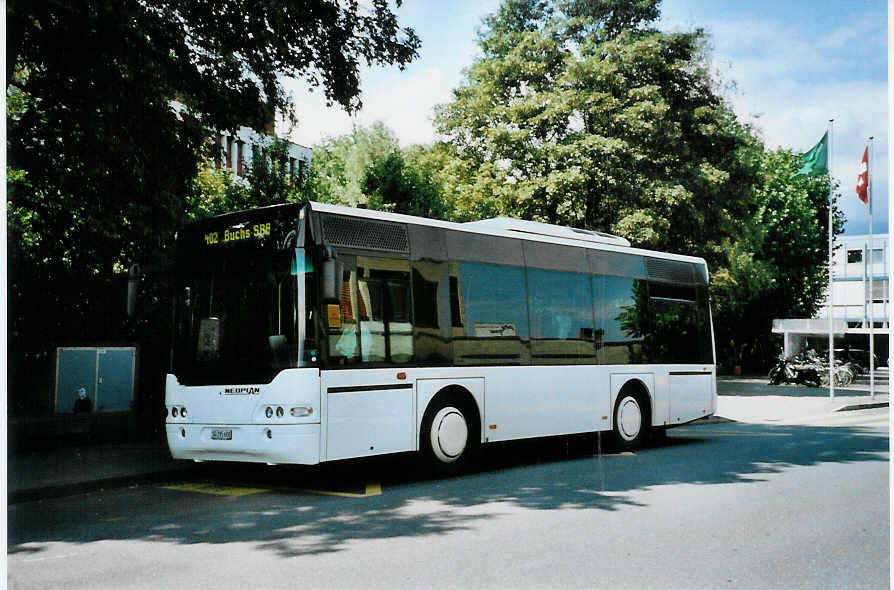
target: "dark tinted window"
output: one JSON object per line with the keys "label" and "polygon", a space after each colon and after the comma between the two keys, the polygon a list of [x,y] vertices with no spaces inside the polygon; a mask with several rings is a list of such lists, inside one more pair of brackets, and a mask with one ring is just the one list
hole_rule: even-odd
{"label": "dark tinted window", "polygon": [[593,275],[592,279],[597,323],[597,342],[601,339],[598,355],[599,364],[626,364],[647,362],[643,349],[643,340],[649,329],[647,282],[643,280],[620,277]]}
{"label": "dark tinted window", "polygon": [[182,265],[177,310],[174,369],[182,384],[211,383],[267,383],[282,369],[299,365],[299,349],[297,322],[299,299],[295,251],[271,252],[263,255],[231,248],[226,254],[218,257],[207,256],[202,266],[197,259],[192,265]]}
{"label": "dark tinted window", "polygon": [[651,282],[649,286],[650,329],[644,342],[644,354],[651,362],[688,364],[712,362],[711,337],[706,287],[699,287],[656,282]]}
{"label": "dark tinted window", "polygon": [[493,364],[529,364],[527,303],[525,285],[525,273],[524,268],[463,262],[452,264],[451,275],[457,276],[456,305],[459,317],[453,317],[453,325],[460,324],[461,328],[454,328],[454,362],[458,365]]}
{"label": "dark tinted window", "polygon": [[413,269],[413,296],[414,324],[420,328],[438,328],[438,287],[440,278],[437,274],[431,275],[427,278],[417,267]]}
{"label": "dark tinted window", "polygon": [[651,326],[644,343],[645,354],[653,363],[689,363],[698,362],[698,331],[697,308],[694,301],[688,302],[668,299],[652,298],[650,302]]}
{"label": "dark tinted window", "polygon": [[709,305],[709,291],[707,286],[699,286],[697,289],[697,305],[698,321],[699,343],[699,357],[698,362],[711,364],[714,363],[713,338]]}
{"label": "dark tinted window", "polygon": [[532,362],[536,365],[565,364],[586,364],[595,362],[593,302],[589,275],[569,272],[548,271],[528,268],[527,277]]}
{"label": "dark tinted window", "polygon": [[448,275],[446,263],[423,262],[414,262],[412,276],[414,320],[413,332],[414,336],[414,347],[417,363],[421,365],[444,365],[450,363],[451,353],[451,328],[450,305],[448,301]]}
{"label": "dark tinted window", "polygon": [[343,278],[341,300],[340,305],[329,305],[324,316],[328,337],[330,366],[341,366],[362,363],[392,365],[404,365],[413,361],[413,351],[409,275],[409,263],[403,260],[357,256],[355,268],[346,267]]}

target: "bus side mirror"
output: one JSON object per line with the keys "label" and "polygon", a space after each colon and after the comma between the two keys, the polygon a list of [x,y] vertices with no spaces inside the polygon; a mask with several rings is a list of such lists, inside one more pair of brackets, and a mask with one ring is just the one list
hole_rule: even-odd
{"label": "bus side mirror", "polygon": [[334,249],[327,247],[324,254],[325,258],[322,263],[321,273],[322,291],[322,298],[324,303],[336,303],[340,302],[344,264],[337,260]]}

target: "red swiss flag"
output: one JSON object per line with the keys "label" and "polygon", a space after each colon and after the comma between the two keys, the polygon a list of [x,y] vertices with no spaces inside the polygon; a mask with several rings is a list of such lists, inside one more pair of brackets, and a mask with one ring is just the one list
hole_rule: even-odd
{"label": "red swiss flag", "polygon": [[858,198],[866,204],[868,203],[868,146],[864,149],[864,153],[862,158],[856,186],[856,191]]}

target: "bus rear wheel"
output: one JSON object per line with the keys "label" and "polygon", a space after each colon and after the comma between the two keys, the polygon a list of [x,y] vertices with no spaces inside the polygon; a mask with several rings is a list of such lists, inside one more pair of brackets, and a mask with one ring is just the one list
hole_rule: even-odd
{"label": "bus rear wheel", "polygon": [[477,430],[471,422],[472,413],[466,409],[464,404],[451,396],[431,406],[426,412],[420,432],[420,449],[428,462],[438,474],[450,474],[462,470],[468,463],[476,442]]}
{"label": "bus rear wheel", "polygon": [[642,396],[630,391],[622,391],[619,395],[615,405],[613,430],[615,441],[621,450],[631,450],[639,448],[644,444],[648,437],[649,426],[648,413],[648,408],[643,401]]}

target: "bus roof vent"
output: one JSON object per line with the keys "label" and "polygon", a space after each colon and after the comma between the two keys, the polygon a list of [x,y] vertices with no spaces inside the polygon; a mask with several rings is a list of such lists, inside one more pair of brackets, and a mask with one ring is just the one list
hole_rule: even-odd
{"label": "bus roof vent", "polygon": [[465,226],[489,230],[497,230],[585,241],[629,247],[631,245],[629,241],[621,237],[601,232],[548,224],[540,222],[520,220],[507,217],[497,217],[478,221],[464,223]]}
{"label": "bus roof vent", "polygon": [[405,225],[387,221],[367,219],[331,214],[320,214],[321,223],[325,241],[331,245],[359,249],[405,253],[409,253],[409,242],[407,229]]}
{"label": "bus roof vent", "polygon": [[649,279],[665,281],[686,284],[697,284],[703,282],[693,273],[695,265],[691,263],[650,257],[646,257],[645,260],[647,275]]}

